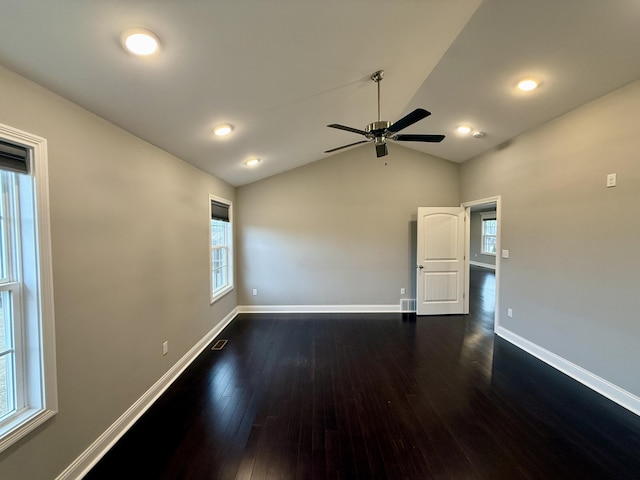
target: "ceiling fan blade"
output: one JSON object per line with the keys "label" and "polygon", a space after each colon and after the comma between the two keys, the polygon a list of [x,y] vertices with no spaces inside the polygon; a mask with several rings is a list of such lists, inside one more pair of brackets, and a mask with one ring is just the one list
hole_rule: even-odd
{"label": "ceiling fan blade", "polygon": [[354,133],[360,134],[365,136],[369,135],[365,131],[346,126],[338,124],[329,124],[331,125],[327,125],[327,127],[334,128],[347,131]]}
{"label": "ceiling fan blade", "polygon": [[325,151],[324,153],[330,153],[343,149],[360,144],[369,142],[369,140],[364,140],[360,141],[342,146]]}
{"label": "ceiling fan blade", "polygon": [[396,135],[392,137],[393,140],[402,141],[427,142],[441,142],[445,137],[445,135],[427,134],[399,134],[401,135]]}
{"label": "ceiling fan blade", "polygon": [[413,124],[425,118],[431,114],[430,112],[422,108],[418,108],[412,112],[402,118],[390,126],[387,130],[392,133],[396,133]]}

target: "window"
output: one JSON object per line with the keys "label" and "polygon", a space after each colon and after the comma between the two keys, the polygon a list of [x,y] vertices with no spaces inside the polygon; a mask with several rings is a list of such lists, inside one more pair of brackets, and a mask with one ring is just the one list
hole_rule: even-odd
{"label": "window", "polygon": [[213,302],[224,294],[233,289],[233,252],[232,229],[232,205],[229,201],[210,195],[210,213],[211,223],[210,227],[211,265],[211,302]]}
{"label": "window", "polygon": [[0,396],[0,452],[55,414],[57,407],[57,393],[55,369],[55,353],[48,198],[48,179],[46,149],[46,140],[0,124]]}
{"label": "window", "polygon": [[481,214],[482,223],[481,254],[488,255],[496,255],[497,247],[496,243],[497,233],[497,221],[494,212]]}

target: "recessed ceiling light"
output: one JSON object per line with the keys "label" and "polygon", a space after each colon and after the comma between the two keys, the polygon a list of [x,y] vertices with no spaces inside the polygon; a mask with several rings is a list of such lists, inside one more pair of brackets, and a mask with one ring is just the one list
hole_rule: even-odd
{"label": "recessed ceiling light", "polygon": [[218,126],[214,128],[213,133],[217,136],[225,136],[231,133],[234,129],[233,125],[228,124],[224,124]]}
{"label": "recessed ceiling light", "polygon": [[462,135],[466,135],[470,133],[471,133],[472,129],[473,128],[467,125],[461,125],[456,128],[457,133],[461,134]]}
{"label": "recessed ceiling light", "polygon": [[535,89],[539,86],[539,82],[533,79],[529,78],[522,80],[518,82],[517,87],[519,90],[524,91],[530,91]]}
{"label": "recessed ceiling light", "polygon": [[258,165],[261,161],[259,158],[255,157],[251,158],[250,158],[245,161],[245,165],[250,167],[254,167]]}
{"label": "recessed ceiling light", "polygon": [[148,56],[156,53],[159,48],[159,39],[154,33],[148,30],[140,28],[133,28],[135,29],[130,29],[124,32],[122,36],[122,41],[125,48],[130,52],[136,55],[143,56]]}

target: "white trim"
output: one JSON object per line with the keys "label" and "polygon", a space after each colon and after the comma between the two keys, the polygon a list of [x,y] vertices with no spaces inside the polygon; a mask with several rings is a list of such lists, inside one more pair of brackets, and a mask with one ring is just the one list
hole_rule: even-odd
{"label": "white trim", "polygon": [[42,357],[44,378],[45,404],[49,410],[57,412],[58,408],[55,337],[54,294],[53,287],[52,257],[50,225],[48,155],[46,139],[40,139],[39,148],[34,148],[33,163],[33,176],[36,180],[36,201],[38,256],[38,272],[42,337]]}
{"label": "white trim", "polygon": [[469,264],[485,268],[491,269],[495,271],[496,269],[495,265],[469,260]]}
{"label": "white trim", "polygon": [[470,256],[470,242],[471,212],[469,207],[463,205],[465,212],[465,222],[464,229],[465,227],[464,250],[464,284],[464,297],[463,314],[469,314],[470,310],[470,270],[469,266]]}
{"label": "white trim", "polygon": [[43,138],[0,123],[0,138],[25,146],[31,150],[30,174],[17,176],[21,188],[18,193],[24,203],[23,207],[34,215],[34,224],[26,228],[21,224],[20,231],[21,240],[28,238],[36,254],[29,269],[25,270],[24,259],[20,259],[23,267],[22,281],[29,284],[31,292],[30,298],[23,297],[20,307],[24,313],[24,326],[28,326],[32,333],[25,337],[30,364],[28,378],[29,385],[25,392],[27,396],[26,401],[30,407],[23,414],[16,416],[13,429],[4,428],[0,448],[0,452],[55,415],[58,410],[53,283],[50,227],[48,161],[47,140]]}
{"label": "white trim", "polygon": [[633,394],[573,363],[551,352],[503,327],[496,328],[496,334],[518,347],[565,374],[614,402],[634,413],[640,416],[640,397]]}
{"label": "white trim", "polygon": [[5,449],[22,438],[57,414],[57,410],[49,409],[41,409],[39,410],[29,409],[22,415],[17,416],[10,424],[8,429],[9,433],[5,435],[0,443],[0,451]]}
{"label": "white trim", "polygon": [[403,313],[399,305],[246,305],[238,307],[240,313]]}
{"label": "white trim", "polygon": [[[229,293],[234,290],[235,287],[232,285],[227,285],[227,286],[217,292],[211,297],[210,304],[212,305],[216,302],[221,298]],[[211,254],[210,252],[210,256],[211,258]],[[211,277],[211,273],[210,271],[210,275]],[[210,251],[211,253],[211,248]]]}
{"label": "white trim", "polygon": [[218,203],[222,203],[227,205],[229,218],[228,241],[227,276],[227,285],[216,292],[213,291],[212,268],[212,241],[211,226],[209,226],[209,257],[210,304],[213,304],[235,288],[235,272],[234,268],[235,244],[233,209],[233,202],[227,199],[209,193],[209,225],[211,221],[211,204],[212,200]]}
{"label": "white trim", "polygon": [[148,390],[128,409],[71,464],[58,476],[55,480],[82,479],[89,471],[153,404],[180,375],[197,357],[221,332],[239,313],[237,307],[226,316],[198,342]]}
{"label": "white trim", "polygon": [[461,206],[465,207],[469,207],[487,204],[493,203],[497,203],[501,198],[500,194],[496,196],[488,197],[476,200],[461,203]]}

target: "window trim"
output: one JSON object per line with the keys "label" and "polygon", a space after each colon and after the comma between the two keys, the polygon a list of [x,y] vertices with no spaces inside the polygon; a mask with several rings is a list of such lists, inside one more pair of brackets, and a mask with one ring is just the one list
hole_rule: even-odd
{"label": "window trim", "polygon": [[[488,252],[484,250],[485,243],[484,238],[485,240],[484,225],[484,221],[493,220],[497,220],[496,212],[489,212],[485,213],[480,213],[481,219],[481,237],[480,254],[488,256],[496,256],[496,252]],[[494,237],[495,237],[497,242],[497,232],[496,235],[488,235]]]}
{"label": "window trim", "polygon": [[0,452],[11,445],[57,414],[58,408],[56,365],[52,262],[50,226],[47,141],[43,138],[0,123],[0,138],[27,148],[30,152],[29,165],[29,174],[22,175],[19,179],[20,184],[30,187],[31,193],[26,199],[24,188],[18,192],[20,202],[28,205],[34,215],[34,219],[26,219],[23,225],[32,220],[33,224],[31,229],[21,228],[20,234],[23,240],[27,240],[37,249],[34,264],[23,270],[24,281],[29,281],[35,288],[28,294],[29,298],[23,298],[21,307],[25,318],[22,325],[27,331],[25,340],[30,347],[34,347],[34,337],[38,338],[39,342],[38,348],[28,348],[32,352],[27,359],[29,372],[25,376],[27,407],[15,414],[0,426]]}
{"label": "window trim", "polygon": [[[228,293],[234,290],[234,254],[233,215],[233,202],[227,199],[211,194],[209,194],[209,261],[210,303],[213,304]],[[211,228],[212,213],[211,208],[212,201],[224,204],[228,206],[229,223],[228,236],[229,253],[228,258],[227,273],[228,285],[214,293],[213,286],[212,272],[213,266]]]}

